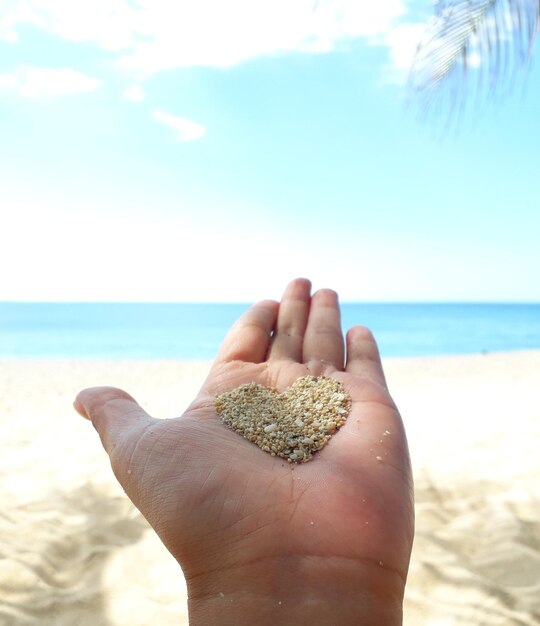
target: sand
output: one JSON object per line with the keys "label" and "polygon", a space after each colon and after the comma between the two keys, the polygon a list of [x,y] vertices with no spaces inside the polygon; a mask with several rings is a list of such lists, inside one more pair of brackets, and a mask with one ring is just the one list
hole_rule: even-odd
{"label": "sand", "polygon": [[[0,625],[44,624],[58,626],[135,626],[187,624],[185,587],[180,569],[115,482],[99,440],[88,423],[74,413],[70,404],[79,389],[96,384],[111,384],[128,389],[151,414],[160,417],[176,416],[188,404],[206,374],[208,363],[153,362],[29,361],[3,360],[0,369]],[[388,383],[406,423],[416,482],[417,530],[405,605],[405,626],[532,626],[540,623],[540,351],[441,358],[394,359],[385,361]]]}
{"label": "sand", "polygon": [[270,389],[254,382],[244,384],[235,389],[225,392],[217,397],[215,403],[216,412],[226,426],[256,445],[265,452],[285,459],[290,463],[305,463],[313,459],[313,454],[323,449],[345,422],[351,407],[351,399],[346,392],[343,384],[334,378],[306,376],[298,379],[288,388],[280,393],[274,389]]}

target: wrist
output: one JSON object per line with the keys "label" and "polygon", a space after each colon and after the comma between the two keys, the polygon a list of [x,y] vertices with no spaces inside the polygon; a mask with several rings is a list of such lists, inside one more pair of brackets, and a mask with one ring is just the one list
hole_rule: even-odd
{"label": "wrist", "polygon": [[235,569],[219,570],[187,579],[190,626],[239,626],[256,624],[260,626],[292,625],[331,626],[398,626],[402,624],[402,609],[404,582],[398,574],[376,563],[338,557],[302,556],[289,556],[243,565]]}

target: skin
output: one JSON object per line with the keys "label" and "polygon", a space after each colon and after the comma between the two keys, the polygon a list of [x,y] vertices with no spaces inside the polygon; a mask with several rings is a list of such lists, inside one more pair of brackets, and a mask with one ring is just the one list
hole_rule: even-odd
{"label": "skin", "polygon": [[[188,585],[190,625],[195,626],[265,624],[394,626],[402,623],[402,603],[413,537],[413,491],[407,444],[400,415],[387,390],[377,346],[369,330],[358,325],[349,330],[346,339],[346,360],[337,293],[324,289],[310,296],[311,284],[303,278],[289,283],[280,302],[264,301],[253,306],[233,325],[199,394],[182,417],[166,420],[151,418],[126,391],[108,387],[86,389],[78,395],[74,405],[79,414],[92,421],[110,458],[112,468],[119,482],[181,566]],[[283,391],[302,375],[330,376],[342,381],[354,404],[344,426],[311,462],[295,465],[271,456],[222,425],[214,407],[214,396],[251,381]]]}

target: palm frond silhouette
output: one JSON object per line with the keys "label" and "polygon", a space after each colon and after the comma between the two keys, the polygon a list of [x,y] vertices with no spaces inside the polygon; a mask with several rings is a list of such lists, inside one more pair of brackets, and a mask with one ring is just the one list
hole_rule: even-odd
{"label": "palm frond silhouette", "polygon": [[478,67],[477,79],[492,89],[507,78],[512,78],[518,69],[530,60],[538,34],[540,22],[540,0],[436,0],[435,13],[417,50],[410,73],[410,85],[415,92],[420,92],[430,98],[446,84],[456,87],[456,82],[467,78],[471,67]]}

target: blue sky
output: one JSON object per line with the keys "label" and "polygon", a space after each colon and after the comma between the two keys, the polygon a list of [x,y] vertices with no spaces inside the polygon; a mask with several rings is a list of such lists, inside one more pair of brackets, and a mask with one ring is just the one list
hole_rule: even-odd
{"label": "blue sky", "polygon": [[347,301],[540,301],[540,202],[538,197],[540,72],[537,64],[503,97],[476,105],[471,95],[462,119],[445,131],[444,116],[424,119],[418,114],[421,103],[406,90],[407,70],[432,4],[400,0],[360,1],[247,0],[182,2],[162,0],[0,0],[0,263],[3,267],[0,300],[252,301],[264,297],[278,297],[286,281],[300,274],[312,278],[315,287],[331,286]]}

